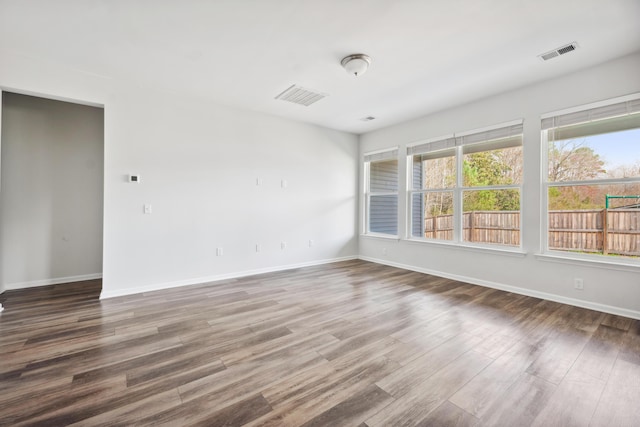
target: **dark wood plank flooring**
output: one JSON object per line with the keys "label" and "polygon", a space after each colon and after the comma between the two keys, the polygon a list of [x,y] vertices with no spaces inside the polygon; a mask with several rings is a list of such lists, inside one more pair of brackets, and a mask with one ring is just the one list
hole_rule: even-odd
{"label": "dark wood plank flooring", "polygon": [[99,301],[100,280],[6,292],[0,297],[6,309],[0,315],[0,426],[124,425],[219,426],[640,426],[640,321],[569,306],[362,261],[350,261]]}

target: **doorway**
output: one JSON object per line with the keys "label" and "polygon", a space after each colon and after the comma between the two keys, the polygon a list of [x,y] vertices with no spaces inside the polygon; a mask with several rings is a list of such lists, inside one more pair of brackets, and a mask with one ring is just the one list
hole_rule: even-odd
{"label": "doorway", "polygon": [[104,175],[104,108],[2,91],[0,159],[0,292],[55,284],[96,280],[102,277]]}

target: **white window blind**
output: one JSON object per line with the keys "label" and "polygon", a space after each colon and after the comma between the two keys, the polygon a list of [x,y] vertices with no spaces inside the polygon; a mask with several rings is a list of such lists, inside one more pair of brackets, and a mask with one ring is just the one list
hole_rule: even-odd
{"label": "white window blind", "polygon": [[398,155],[398,149],[396,148],[394,149],[380,152],[370,153],[364,155],[364,162],[373,162],[377,161],[397,159]]}
{"label": "white window blind", "polygon": [[452,137],[446,138],[440,140],[432,141],[407,147],[407,155],[417,155],[446,149],[455,147],[455,139],[452,135]]}
{"label": "white window blind", "polygon": [[[407,155],[417,155],[430,153],[436,151],[446,150],[460,146],[468,146],[479,143],[483,143],[483,147],[476,151],[483,151],[513,147],[522,145],[523,122],[521,122],[477,132],[471,132],[458,135],[407,147]],[[465,153],[475,152],[472,148],[466,147]],[[488,141],[492,141],[491,146],[487,145]]]}
{"label": "white window blind", "polygon": [[[510,146],[516,146],[520,144],[514,143],[519,140],[521,141],[521,136],[523,132],[523,123],[521,123],[489,130],[467,134],[460,136],[456,136],[456,146],[462,146],[469,145],[481,142],[497,140],[505,140],[506,144],[495,148],[506,148]],[[509,140],[514,145],[508,145]]]}
{"label": "white window blind", "polygon": [[636,113],[640,113],[640,99],[627,101],[570,113],[552,116],[542,119],[542,130],[590,122],[613,117],[631,115]]}
{"label": "white window blind", "polygon": [[613,132],[634,129],[640,127],[640,99],[632,100],[565,114],[556,115],[542,119],[542,130],[548,131],[548,138],[550,141],[580,138],[592,135],[598,135]]}

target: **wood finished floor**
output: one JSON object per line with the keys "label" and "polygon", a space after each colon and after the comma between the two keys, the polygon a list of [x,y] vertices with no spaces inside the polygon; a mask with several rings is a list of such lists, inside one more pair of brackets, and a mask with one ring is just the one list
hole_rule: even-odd
{"label": "wood finished floor", "polygon": [[0,316],[0,426],[44,425],[297,426],[640,426],[640,321],[587,310],[362,261],[345,262],[98,301],[100,281],[93,281],[3,293],[4,311]]}

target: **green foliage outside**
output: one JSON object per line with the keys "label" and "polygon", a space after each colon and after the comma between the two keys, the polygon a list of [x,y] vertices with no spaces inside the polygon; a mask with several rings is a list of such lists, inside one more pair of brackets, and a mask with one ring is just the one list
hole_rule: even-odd
{"label": "green foliage outside", "polygon": [[[463,173],[464,187],[476,187],[515,184],[514,165],[504,159],[503,153],[507,150],[496,150],[465,155],[463,162]],[[520,197],[519,190],[508,189],[465,191],[463,202],[463,211],[511,211],[520,209]]]}
{"label": "green foliage outside", "polygon": [[[463,195],[463,211],[516,211],[520,209],[520,193],[518,189],[472,190],[473,188],[516,184],[522,181],[522,147],[508,148],[465,154],[463,160],[463,186],[467,188]],[[550,141],[548,155],[548,182],[588,181],[594,179],[616,177],[635,177],[640,175],[640,164],[620,167],[606,171],[605,161],[589,144],[586,139],[572,140]],[[548,210],[571,210],[604,209],[606,194],[624,195],[633,194],[640,194],[640,183],[628,183],[630,184],[550,186],[548,194]],[[448,189],[455,187],[455,160],[453,156],[424,160],[426,188],[437,188]],[[450,192],[425,194],[425,210],[428,217],[453,214],[453,200]],[[631,202],[627,200],[615,200],[613,207],[620,207]]]}

